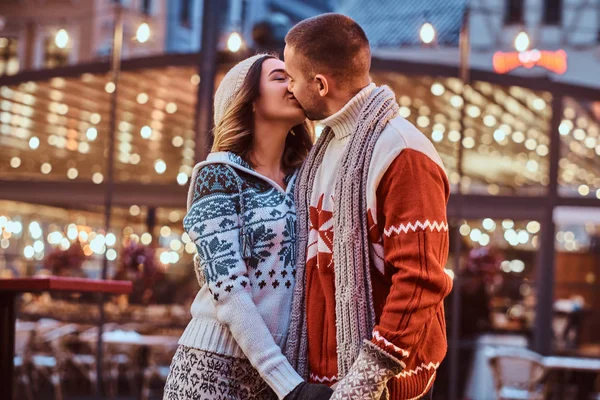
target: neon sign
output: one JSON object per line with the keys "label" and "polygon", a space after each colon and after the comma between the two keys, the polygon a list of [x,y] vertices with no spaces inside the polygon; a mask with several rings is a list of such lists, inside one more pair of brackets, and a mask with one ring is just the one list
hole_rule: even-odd
{"label": "neon sign", "polygon": [[567,69],[567,55],[564,50],[550,51],[542,51],[535,49],[534,50],[519,52],[496,52],[493,57],[493,67],[495,72],[501,74],[507,73],[519,67],[530,69],[536,66],[543,68],[558,74],[564,74]]}

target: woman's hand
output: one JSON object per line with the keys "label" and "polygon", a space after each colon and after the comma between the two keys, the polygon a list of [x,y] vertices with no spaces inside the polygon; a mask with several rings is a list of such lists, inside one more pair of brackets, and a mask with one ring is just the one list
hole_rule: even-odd
{"label": "woman's hand", "polygon": [[309,400],[313,399],[318,400],[328,400],[332,396],[333,390],[326,385],[322,384],[315,384],[304,382],[302,382],[291,392],[283,400]]}

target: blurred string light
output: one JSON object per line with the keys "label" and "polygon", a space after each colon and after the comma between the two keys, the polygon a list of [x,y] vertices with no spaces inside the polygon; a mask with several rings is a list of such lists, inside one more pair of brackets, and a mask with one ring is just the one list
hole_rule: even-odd
{"label": "blurred string light", "polygon": [[431,23],[427,22],[421,26],[419,33],[420,40],[425,44],[430,44],[434,41],[436,33],[435,29]]}
{"label": "blurred string light", "polygon": [[150,233],[146,232],[141,235],[141,240],[142,244],[147,245],[149,245],[152,241],[152,236]]}
{"label": "blurred string light", "polygon": [[96,140],[98,133],[96,128],[94,127],[89,127],[86,132],[86,136],[89,141],[93,141]]}
{"label": "blurred string light", "polygon": [[229,51],[234,53],[239,51],[241,48],[243,44],[243,40],[241,36],[238,32],[232,32],[229,36],[227,42],[227,48]]}
{"label": "blurred string light", "polygon": [[148,139],[151,137],[152,133],[152,129],[148,126],[143,126],[140,131],[141,138]]}
{"label": "blurred string light", "polygon": [[93,183],[97,184],[101,184],[102,183],[104,178],[102,173],[98,172],[97,172],[92,175],[92,179]]}
{"label": "blurred string light", "polygon": [[186,243],[185,247],[185,251],[189,254],[195,254],[196,252],[196,247],[194,243],[192,242],[188,242],[190,243]]}
{"label": "blurred string light", "polygon": [[136,33],[136,40],[140,43],[144,43],[148,41],[150,37],[150,33],[151,34],[149,25],[145,22],[138,26]]}
{"label": "blurred string light", "polygon": [[165,225],[161,227],[160,232],[161,236],[165,237],[165,238],[170,236],[171,235],[171,231],[170,227],[169,227]]}
{"label": "blurred string light", "polygon": [[529,48],[530,44],[530,39],[527,33],[523,31],[520,31],[515,38],[514,43],[515,49],[520,52],[524,52],[525,51]]}
{"label": "blurred string light", "polygon": [[112,261],[116,260],[117,256],[117,254],[116,250],[112,249],[110,249],[106,252],[106,256],[108,260]]}
{"label": "blurred string light", "polygon": [[440,96],[444,94],[445,90],[445,88],[441,83],[435,82],[431,87],[431,93],[436,96]]}
{"label": "blurred string light", "polygon": [[115,245],[116,243],[116,236],[112,233],[110,233],[106,235],[105,240],[106,245],[110,247]]}
{"label": "blurred string light", "polygon": [[177,110],[177,106],[175,103],[171,102],[170,102],[166,104],[165,110],[170,114],[174,114]]}
{"label": "blurred string light", "polygon": [[[519,226],[512,220],[508,219],[498,222],[490,218],[485,218],[479,222],[473,221],[469,222],[465,221],[459,226],[459,233],[463,236],[467,238],[472,242],[481,246],[486,246],[490,244],[494,241],[496,245],[500,245],[499,240],[504,239],[504,241],[513,247],[525,245],[536,249],[539,243],[539,239],[537,235],[540,230],[540,224],[536,221],[529,221],[518,224]],[[558,241],[571,239],[572,232],[563,240],[563,232],[556,236]],[[502,227],[503,233],[494,234],[498,226]],[[478,224],[481,228],[477,227]]]}
{"label": "blurred string light", "polygon": [[116,90],[116,86],[114,82],[110,81],[105,84],[105,91],[110,94],[115,92],[114,91]]}
{"label": "blurred string light", "polygon": [[182,172],[180,172],[177,176],[177,183],[181,186],[185,185],[186,184],[188,180],[188,176],[186,173]]}
{"label": "blurred string light", "polygon": [[77,226],[74,224],[70,224],[68,227],[67,231],[67,235],[68,239],[73,240],[74,240],[77,238],[78,234]]}
{"label": "blurred string light", "polygon": [[487,218],[483,220],[482,225],[486,230],[490,231],[494,230],[496,226],[495,222],[491,219],[489,218]]}
{"label": "blurred string light", "polygon": [[159,159],[155,161],[154,167],[157,174],[162,174],[166,171],[167,167],[166,163],[163,160]]}
{"label": "blurred string light", "polygon": [[137,95],[136,100],[139,104],[145,104],[148,102],[149,98],[148,94],[143,92],[142,92]]}
{"label": "blurred string light", "polygon": [[181,216],[179,212],[174,210],[169,213],[169,217],[168,217],[170,222],[175,223],[179,221]]}
{"label": "blurred string light", "polygon": [[68,33],[65,29],[61,29],[56,33],[54,41],[57,47],[61,49],[65,49],[67,46],[69,41],[69,37]]}
{"label": "blurred string light", "polygon": [[34,150],[38,148],[40,144],[40,141],[38,137],[34,136],[32,136],[29,141],[29,145],[30,149]]}
{"label": "blurred string light", "polygon": [[324,129],[324,125],[320,124],[316,123],[318,124],[315,124],[315,135],[317,138],[320,137]]}
{"label": "blurred string light", "polygon": [[140,213],[140,207],[136,205],[132,205],[131,207],[130,205],[129,211],[132,216],[138,216]]}

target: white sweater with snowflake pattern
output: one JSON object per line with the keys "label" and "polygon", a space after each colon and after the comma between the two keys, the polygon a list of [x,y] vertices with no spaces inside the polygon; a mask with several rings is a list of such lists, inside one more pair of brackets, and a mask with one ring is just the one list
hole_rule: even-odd
{"label": "white sweater with snowflake pattern", "polygon": [[295,174],[288,176],[286,189],[255,171],[237,155],[227,152],[211,153],[206,160],[195,167],[190,189],[190,207],[184,219],[184,228],[197,247],[200,267],[206,279],[191,306],[192,319],[178,342],[183,345],[232,357],[246,357],[280,398],[284,397],[302,381],[282,353],[281,348],[286,342],[295,276],[295,233],[296,221],[293,193]]}

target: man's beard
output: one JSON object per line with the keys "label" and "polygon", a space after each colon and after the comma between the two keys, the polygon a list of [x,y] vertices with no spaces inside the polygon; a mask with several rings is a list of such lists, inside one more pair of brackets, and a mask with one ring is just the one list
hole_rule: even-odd
{"label": "man's beard", "polygon": [[312,121],[319,121],[324,119],[329,116],[326,109],[325,102],[318,99],[312,98],[306,103],[301,105],[305,112],[307,118]]}

